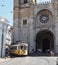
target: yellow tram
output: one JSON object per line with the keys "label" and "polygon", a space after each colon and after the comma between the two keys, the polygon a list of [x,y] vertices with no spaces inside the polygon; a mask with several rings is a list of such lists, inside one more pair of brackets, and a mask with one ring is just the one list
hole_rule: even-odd
{"label": "yellow tram", "polygon": [[21,55],[28,55],[28,44],[24,43],[20,43],[22,44],[15,44],[10,46],[10,54]]}

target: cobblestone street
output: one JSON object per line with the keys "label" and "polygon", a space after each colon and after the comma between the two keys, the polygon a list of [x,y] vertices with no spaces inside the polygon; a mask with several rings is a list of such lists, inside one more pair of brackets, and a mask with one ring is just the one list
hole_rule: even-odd
{"label": "cobblestone street", "polygon": [[57,57],[37,57],[27,56],[25,57],[18,57],[7,59],[9,60],[0,61],[0,65],[56,65]]}

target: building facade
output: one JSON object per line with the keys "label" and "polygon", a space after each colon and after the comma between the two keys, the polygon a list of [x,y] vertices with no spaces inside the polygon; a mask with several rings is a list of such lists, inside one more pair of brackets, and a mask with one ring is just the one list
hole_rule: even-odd
{"label": "building facade", "polygon": [[0,16],[0,58],[3,57],[5,57],[5,53],[6,43],[6,37],[7,29],[8,23],[7,25],[8,21],[6,19]]}
{"label": "building facade", "polygon": [[41,50],[43,52],[45,52],[47,49],[52,50],[56,53],[58,53],[58,1],[56,0],[51,0],[51,2],[46,2],[37,4],[36,1],[37,0],[14,0],[14,17],[13,28],[12,43],[16,43],[18,41],[22,41],[28,43],[29,49],[29,53],[31,49],[34,49],[34,51]]}
{"label": "building facade", "polygon": [[12,38],[12,26],[8,25],[7,27],[6,36],[6,48],[5,52],[6,50],[6,56],[7,54],[7,53],[10,49],[9,48],[11,44]]}
{"label": "building facade", "polygon": [[12,45],[11,44],[12,38],[11,40],[12,34],[12,26],[8,25],[6,35],[6,46]]}

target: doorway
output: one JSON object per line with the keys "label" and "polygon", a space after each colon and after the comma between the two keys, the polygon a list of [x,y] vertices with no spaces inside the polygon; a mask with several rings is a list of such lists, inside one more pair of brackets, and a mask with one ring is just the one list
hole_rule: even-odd
{"label": "doorway", "polygon": [[54,36],[52,32],[48,30],[42,30],[44,31],[39,31],[36,36],[36,51],[43,52],[41,53],[46,53],[50,52],[51,49],[54,49]]}

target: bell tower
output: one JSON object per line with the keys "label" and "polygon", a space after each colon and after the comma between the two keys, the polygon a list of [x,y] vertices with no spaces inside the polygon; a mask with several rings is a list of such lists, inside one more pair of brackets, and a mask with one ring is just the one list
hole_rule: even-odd
{"label": "bell tower", "polygon": [[57,18],[58,16],[58,0],[54,0],[55,2],[55,13],[57,13]]}
{"label": "bell tower", "polygon": [[56,17],[58,17],[58,0],[52,0],[50,1],[54,4],[53,5],[55,12]]}
{"label": "bell tower", "polygon": [[19,0],[14,0],[14,6],[13,10],[14,12],[13,17],[14,15],[13,19],[16,20],[14,19],[18,18],[19,12],[19,7],[20,3],[19,5]]}
{"label": "bell tower", "polygon": [[14,0],[14,19],[18,18],[20,9],[23,8],[27,7],[27,9],[30,5],[31,7],[31,4],[36,4],[36,0]]}
{"label": "bell tower", "polygon": [[[28,23],[31,22],[31,18],[33,15],[33,5],[37,4],[36,3],[36,0],[14,0],[14,5],[13,12],[14,10],[13,19],[13,43],[15,43],[20,40],[21,41],[26,41],[27,40],[27,35],[28,35],[27,32],[29,31],[24,31],[22,30],[27,30]],[[23,28],[23,29],[21,28],[22,26]],[[26,34],[26,35],[23,35],[25,34]],[[26,36],[26,37],[24,37],[24,36]],[[26,28],[24,28],[24,27],[25,27]],[[22,33],[22,31],[23,31],[23,32]]]}
{"label": "bell tower", "polygon": [[[13,16],[13,43],[17,43],[15,42],[20,41],[28,42],[27,38],[29,37],[28,34],[30,34],[30,30],[29,32],[28,30],[29,28],[28,27],[31,22],[33,22],[33,10],[34,6],[32,6],[36,4],[36,0],[14,0],[14,4],[13,13],[14,11]],[[30,35],[30,36],[31,36],[32,35]]]}
{"label": "bell tower", "polygon": [[55,43],[56,41],[55,45],[56,43],[55,50],[57,51],[54,51],[58,53],[57,48],[58,50],[58,42],[57,44],[58,40],[58,0],[51,0],[53,5],[54,11],[54,15],[55,27]]}

